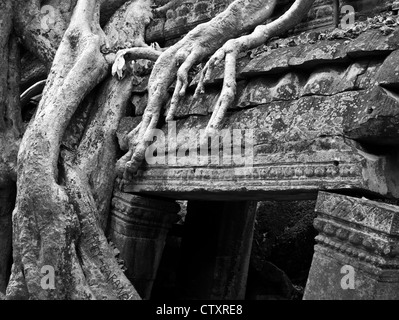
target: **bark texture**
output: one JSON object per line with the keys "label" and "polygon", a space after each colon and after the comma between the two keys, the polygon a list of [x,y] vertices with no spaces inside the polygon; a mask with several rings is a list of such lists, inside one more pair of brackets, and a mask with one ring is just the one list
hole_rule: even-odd
{"label": "bark texture", "polygon": [[[114,55],[108,53],[116,51],[118,47],[110,47],[109,43],[116,44],[114,31],[122,25],[120,19],[112,19],[105,29],[109,32],[107,37],[99,25],[100,1],[81,1],[77,2],[69,25],[56,52],[39,107],[23,138],[18,157],[17,201],[13,214],[13,229],[14,234],[12,275],[7,290],[7,299],[139,299],[137,292],[120,269],[103,231],[106,221],[115,174],[113,168],[116,158],[115,130],[127,104],[132,84],[132,77],[126,77],[122,82],[108,76]],[[149,23],[149,2],[143,3],[140,10],[131,10],[137,4],[133,1],[121,8],[125,13],[117,12],[115,16]],[[52,43],[36,36],[31,39],[30,47],[39,49],[42,60],[52,61]],[[42,268],[48,266],[55,269],[55,288],[43,290],[42,281],[43,277]],[[130,35],[142,40],[145,28],[141,26]]]}
{"label": "bark texture", "polygon": [[18,99],[19,95],[20,70],[19,65],[19,49],[16,38],[12,33],[12,7],[11,2],[4,1],[0,1],[0,19],[2,27],[0,34],[0,68],[2,71],[0,74],[0,293],[5,293],[6,286],[9,278],[11,259],[11,214],[14,206],[15,198],[16,166],[17,154],[22,134],[22,122]]}

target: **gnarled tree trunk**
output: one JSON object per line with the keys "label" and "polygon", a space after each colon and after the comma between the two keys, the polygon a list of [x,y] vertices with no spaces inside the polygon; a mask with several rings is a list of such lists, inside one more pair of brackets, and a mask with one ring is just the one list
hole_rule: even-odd
{"label": "gnarled tree trunk", "polygon": [[[107,38],[99,25],[100,1],[88,1],[82,0],[77,2],[68,27],[56,52],[41,102],[34,118],[25,132],[18,154],[17,181],[17,197],[13,217],[14,238],[12,275],[7,290],[8,299],[139,299],[138,294],[122,272],[104,235],[103,229],[109,205],[115,174],[112,169],[116,162],[115,130],[121,117],[124,113],[132,85],[131,76],[119,81],[110,76],[111,51],[116,48],[107,48],[107,40],[113,40],[113,35]],[[150,11],[149,1],[141,6],[142,11],[133,11],[127,19],[133,19],[143,24],[139,30],[128,30],[127,35],[132,35],[143,43],[143,35]],[[52,60],[52,46],[42,48],[46,40],[39,37],[28,40],[31,48],[40,47],[42,57]],[[55,270],[55,288],[43,288],[43,267]],[[112,20],[105,29],[114,32],[121,22],[117,19]],[[24,35],[30,33],[24,29]]]}

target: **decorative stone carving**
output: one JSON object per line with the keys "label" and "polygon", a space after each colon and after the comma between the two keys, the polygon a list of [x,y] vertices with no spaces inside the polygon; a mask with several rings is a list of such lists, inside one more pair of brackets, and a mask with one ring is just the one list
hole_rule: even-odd
{"label": "decorative stone carving", "polygon": [[[224,129],[245,128],[253,130],[253,167],[223,165],[223,155],[221,151],[218,163],[202,165],[196,162],[185,166],[168,163],[163,164],[143,165],[134,179],[121,181],[121,187],[124,192],[133,192],[162,193],[166,196],[176,198],[183,196],[187,199],[204,196],[208,199],[221,200],[229,196],[239,197],[242,201],[266,196],[270,199],[280,199],[292,195],[294,199],[314,199],[319,190],[340,190],[345,189],[360,190],[387,195],[399,196],[399,175],[394,155],[372,156],[356,148],[356,144],[344,138],[343,123],[359,97],[359,93],[343,93],[332,97],[305,97],[294,102],[279,102],[240,111],[227,115],[224,125]],[[208,117],[193,117],[179,121],[176,126],[197,132],[205,127]],[[184,140],[177,139],[177,148],[184,147]],[[205,196],[202,191],[208,191]]]}
{"label": "decorative stone carving", "polygon": [[[221,200],[231,196],[244,200],[265,198],[271,199],[315,199],[319,190],[334,191],[353,190],[399,198],[399,174],[397,145],[399,140],[399,102],[395,93],[399,85],[396,75],[399,44],[399,27],[395,26],[391,33],[386,34],[377,28],[367,28],[354,38],[320,38],[320,32],[308,32],[273,41],[274,46],[268,46],[242,56],[237,65],[238,84],[236,98],[225,117],[223,129],[253,130],[254,159],[252,169],[229,165],[192,165],[182,166],[170,164],[144,165],[134,179],[121,181],[123,191],[152,193],[174,198],[200,199],[197,191],[207,191],[206,199]],[[177,109],[177,128],[198,131],[205,128],[220,92],[224,68],[216,68],[207,81],[204,95],[197,99],[193,99],[193,92],[198,76],[194,76],[187,94]],[[127,121],[123,121],[118,134],[122,150],[127,148],[125,136],[137,123],[134,117]],[[135,106],[145,102],[145,88],[142,84],[136,87]],[[182,147],[187,140],[177,138],[177,148]],[[284,1],[277,7],[282,10],[291,3]],[[325,7],[327,1],[316,1],[315,6]],[[168,128],[165,124],[161,129],[166,135]]]}
{"label": "decorative stone carving", "polygon": [[[399,299],[399,207],[384,203],[335,194],[320,192],[317,200],[316,209],[318,216],[313,223],[319,234],[316,238],[315,252],[305,292],[304,299]],[[352,270],[351,279],[345,277],[347,270]],[[347,280],[352,280],[352,286],[348,285]]]}
{"label": "decorative stone carving", "polygon": [[109,234],[111,239],[119,250],[121,258],[123,259],[127,268],[126,275],[131,280],[139,294],[144,299],[149,299],[164,247],[167,234],[172,225],[180,219],[178,214],[180,207],[176,202],[172,201],[149,198],[123,193],[116,190],[112,203],[112,214]]}
{"label": "decorative stone carving", "polygon": [[316,0],[313,5],[313,6],[309,12],[307,17],[292,31],[297,33],[312,29],[312,30],[324,28],[328,27],[332,27],[334,23],[334,13],[333,0]]}
{"label": "decorative stone carving", "polygon": [[[166,16],[162,17],[158,17],[154,19],[148,28],[146,37],[148,41],[155,41],[159,42],[170,41],[175,41],[192,29],[197,25],[208,21],[224,10],[234,0],[186,0],[176,7],[171,9],[166,12]],[[326,28],[333,26],[334,19],[333,0],[316,0],[308,15],[293,31],[295,34],[306,30]],[[273,19],[277,17],[287,10],[292,5],[293,1],[279,0],[277,4]]]}

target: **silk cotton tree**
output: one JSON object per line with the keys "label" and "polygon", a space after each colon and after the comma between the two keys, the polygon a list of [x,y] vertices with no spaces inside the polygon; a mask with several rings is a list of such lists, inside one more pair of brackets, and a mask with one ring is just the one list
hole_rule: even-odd
{"label": "silk cotton tree", "polygon": [[[173,0],[154,10],[152,0],[48,0],[0,0],[0,113],[0,191],[4,192],[16,181],[17,192],[13,214],[13,262],[5,298],[10,299],[140,299],[134,287],[124,275],[104,235],[104,225],[110,205],[114,181],[117,175],[130,175],[136,172],[143,160],[146,148],[166,102],[168,88],[177,81],[166,121],[173,120],[176,109],[187,88],[189,71],[200,62],[207,62],[201,73],[196,95],[204,94],[204,80],[218,63],[225,60],[224,81],[221,94],[207,128],[209,135],[218,129],[227,108],[234,98],[236,83],[236,62],[239,52],[251,49],[263,44],[270,38],[283,33],[301,22],[314,0],[296,0],[282,16],[270,23],[263,25],[272,13],[277,0],[236,0],[224,11],[208,22],[197,26],[171,48],[160,48],[146,43],[145,31],[154,14],[162,14],[169,8],[178,4],[184,0]],[[141,122],[129,135],[129,151],[119,160],[115,134],[120,119],[124,116],[133,85],[134,72],[129,68],[129,61],[147,59],[155,62],[148,85],[149,100]],[[20,97],[20,50],[29,50],[47,67],[48,74],[42,98],[27,128],[22,123]],[[51,290],[42,289],[41,283],[43,266],[52,266],[55,271],[55,287]],[[54,9],[51,28],[44,28],[41,11],[45,5]]]}

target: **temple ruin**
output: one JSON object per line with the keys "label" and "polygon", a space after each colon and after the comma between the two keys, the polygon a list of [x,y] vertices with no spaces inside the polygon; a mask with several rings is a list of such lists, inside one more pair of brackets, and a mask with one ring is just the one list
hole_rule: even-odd
{"label": "temple ruin", "polygon": [[[399,29],[396,3],[389,1],[343,1],[356,9],[356,26],[348,30],[330,30],[341,22],[335,16],[334,1],[317,0],[305,21],[285,38],[274,39],[266,46],[241,55],[237,75],[238,86],[236,98],[224,122],[224,129],[254,130],[253,167],[249,172],[245,166],[207,164],[188,167],[172,163],[166,164],[144,165],[132,180],[122,179],[117,181],[113,201],[111,234],[136,275],[146,280],[141,290],[149,297],[166,232],[176,220],[175,200],[188,200],[188,210],[183,243],[191,249],[183,252],[188,290],[198,298],[215,299],[242,299],[245,295],[245,285],[254,226],[254,202],[317,199],[315,227],[319,233],[304,299],[397,299],[399,282],[397,250],[398,234],[397,223],[399,207],[371,200],[397,199],[399,195],[398,134],[397,58],[399,45]],[[225,8],[229,0],[189,1],[167,12],[166,19],[154,19],[148,31],[148,38],[159,43],[173,43],[194,26],[209,19]],[[221,87],[222,68],[218,68],[206,82],[206,92],[201,100],[193,100],[193,91],[188,94],[177,113],[177,129],[199,129],[205,127]],[[143,74],[134,88],[132,103],[134,110],[120,125],[118,137],[123,149],[125,135],[135,126],[146,104],[148,75]],[[341,289],[341,267],[352,265],[356,273],[356,286],[354,290]],[[176,145],[188,149],[183,138]],[[198,77],[194,76],[189,88],[194,88]],[[290,1],[281,1],[281,11]],[[166,123],[163,130],[167,136]]]}
{"label": "temple ruin", "polygon": [[[314,253],[302,299],[399,299],[399,185],[399,114],[399,2],[391,0],[316,0],[306,19],[284,37],[272,39],[262,47],[240,54],[237,69],[237,88],[236,97],[223,122],[224,136],[206,143],[205,158],[200,158],[200,144],[192,145],[192,138],[180,132],[199,132],[206,127],[221,89],[223,77],[223,65],[218,66],[206,81],[204,95],[194,100],[194,91],[199,79],[199,67],[191,72],[189,88],[177,111],[175,127],[161,121],[158,134],[165,138],[164,149],[157,147],[152,155],[153,164],[145,161],[135,176],[116,179],[107,233],[124,263],[127,275],[143,299],[150,299],[157,278],[168,234],[172,229],[179,234],[179,270],[180,284],[186,299],[236,300],[248,297],[246,290],[258,202],[314,201],[316,216],[313,225],[317,233]],[[196,25],[208,21],[226,8],[232,0],[188,0],[166,11],[166,16],[155,17],[147,30],[147,41],[167,47],[175,43]],[[148,100],[147,86],[152,64],[144,65],[137,71],[128,113],[120,122],[117,134],[120,149],[125,153],[128,149],[127,135],[139,124]],[[293,1],[281,0],[274,15],[279,16]],[[31,100],[25,104],[24,116],[30,117],[36,102]],[[184,225],[180,224],[181,201],[187,204]],[[346,6],[354,9],[354,22],[352,26],[347,12],[340,10]],[[39,64],[35,70],[38,75],[34,80],[39,81],[43,72]],[[11,206],[12,198],[3,201]],[[164,109],[165,115],[171,101]],[[345,280],[352,273],[353,279]]]}

